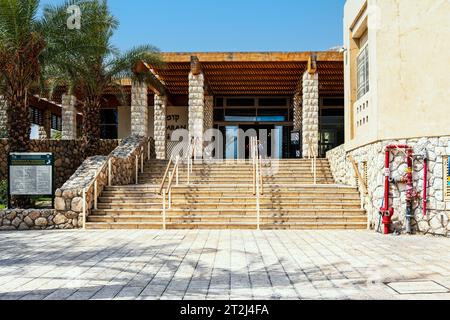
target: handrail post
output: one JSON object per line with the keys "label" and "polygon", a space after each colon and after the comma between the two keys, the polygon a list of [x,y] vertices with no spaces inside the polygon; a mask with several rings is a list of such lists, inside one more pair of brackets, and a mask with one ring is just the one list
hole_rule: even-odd
{"label": "handrail post", "polygon": [[139,170],[138,165],[139,167],[139,162],[138,155],[136,155],[135,158],[135,183],[137,186],[138,182],[138,174]]}
{"label": "handrail post", "polygon": [[144,148],[142,145],[141,150],[140,158],[141,160],[141,172],[143,175],[144,171]]}
{"label": "handrail post", "polygon": [[98,187],[97,178],[94,183],[94,209],[97,210],[98,208],[98,203],[97,205],[98,200],[97,199],[98,191]]}
{"label": "handrail post", "polygon": [[260,160],[259,167],[259,176],[260,182],[259,180],[260,186],[260,190],[262,196],[264,193],[263,181],[262,166],[262,157],[263,156],[259,155],[259,162]]}
{"label": "handrail post", "polygon": [[110,157],[108,160],[108,186],[111,186],[112,182],[112,160]]}
{"label": "handrail post", "polygon": [[[256,181],[256,200],[257,226],[257,230],[260,230],[260,193],[259,178],[257,178]],[[259,172],[259,164],[257,159],[256,164],[256,169],[257,175]],[[255,151],[256,156],[258,156],[258,150]]]}
{"label": "handrail post", "polygon": [[177,163],[176,168],[176,184],[178,187],[179,183],[179,165],[180,157],[178,154],[176,162]]}
{"label": "handrail post", "polygon": [[163,230],[166,230],[166,204],[165,200],[166,196],[166,189],[163,189],[163,218],[162,216],[163,220]]}
{"label": "handrail post", "polygon": [[172,199],[171,195],[172,191],[171,191],[172,189],[170,188],[168,192],[168,208],[171,209],[171,203],[172,201],[171,202]]}
{"label": "handrail post", "polygon": [[148,139],[147,148],[147,160],[150,160],[151,154],[150,150],[151,146],[151,142],[149,137]]}
{"label": "handrail post", "polygon": [[83,191],[83,205],[82,209],[83,217],[83,222],[82,226],[83,230],[86,230],[86,213],[87,209],[86,200],[86,188],[84,188]]}

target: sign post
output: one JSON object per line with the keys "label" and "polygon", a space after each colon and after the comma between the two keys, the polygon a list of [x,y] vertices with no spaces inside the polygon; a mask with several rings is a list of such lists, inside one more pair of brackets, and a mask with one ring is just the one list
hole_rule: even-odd
{"label": "sign post", "polygon": [[8,208],[11,208],[11,196],[52,196],[52,206],[54,206],[54,158],[52,153],[10,153],[8,159],[8,175],[9,179],[8,184]]}

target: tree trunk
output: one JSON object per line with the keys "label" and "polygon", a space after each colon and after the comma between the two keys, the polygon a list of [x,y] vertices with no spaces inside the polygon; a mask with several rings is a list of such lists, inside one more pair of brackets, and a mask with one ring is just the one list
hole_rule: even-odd
{"label": "tree trunk", "polygon": [[8,137],[8,130],[7,111],[7,106],[6,101],[3,96],[0,96],[0,139],[3,139]]}
{"label": "tree trunk", "polygon": [[[7,109],[8,129],[8,133],[10,152],[29,152],[31,125],[27,95],[26,90],[17,90],[6,102]],[[16,196],[11,199],[13,208],[30,208],[32,205],[32,198],[25,196]]]}
{"label": "tree trunk", "polygon": [[98,155],[98,142],[100,138],[100,103],[95,100],[87,100],[84,107],[83,118],[83,144],[84,156],[87,157],[91,156]]}
{"label": "tree trunk", "polygon": [[25,152],[29,151],[30,136],[31,130],[31,123],[29,113],[28,102],[26,90],[17,90],[7,101],[8,130],[9,143],[10,147],[10,152]]}

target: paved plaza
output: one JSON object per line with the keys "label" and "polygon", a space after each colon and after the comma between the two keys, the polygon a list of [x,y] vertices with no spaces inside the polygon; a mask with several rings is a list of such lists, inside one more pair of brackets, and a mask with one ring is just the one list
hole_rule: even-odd
{"label": "paved plaza", "polygon": [[11,299],[199,299],[380,299],[450,299],[450,239],[424,236],[386,236],[364,231],[190,231],[146,231],[124,230],[120,231],[54,231],[8,232],[0,233],[0,300]]}

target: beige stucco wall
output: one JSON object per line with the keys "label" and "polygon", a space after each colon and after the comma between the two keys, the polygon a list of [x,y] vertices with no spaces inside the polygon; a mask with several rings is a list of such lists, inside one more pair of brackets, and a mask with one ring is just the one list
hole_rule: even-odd
{"label": "beige stucco wall", "polygon": [[[370,120],[368,124],[359,130],[355,130],[354,139],[350,135],[351,119],[350,111],[353,106],[351,102],[352,78],[349,61],[345,65],[346,129],[346,149],[349,150],[378,140],[410,138],[428,136],[444,136],[450,134],[449,118],[450,108],[450,97],[449,93],[450,83],[450,40],[450,2],[437,0],[368,0],[366,12],[362,15],[361,20],[367,15],[367,23],[369,35],[370,91],[366,98],[369,103],[368,115]],[[344,21],[344,45],[347,49],[345,58],[350,61],[351,36],[351,26],[354,33],[359,24],[353,25],[366,0],[348,0],[345,6]]]}
{"label": "beige stucco wall", "polygon": [[131,111],[130,106],[119,106],[118,109],[118,139],[123,139],[129,136],[131,132]]}
{"label": "beige stucco wall", "polygon": [[[188,108],[185,106],[180,107],[178,106],[167,106],[167,133],[169,137],[173,131],[177,129],[187,129],[188,123]],[[129,136],[131,132],[131,111],[130,106],[119,106],[118,109],[118,138],[123,139]],[[149,117],[148,128],[149,136],[154,138],[154,107],[149,105],[148,116]]]}

